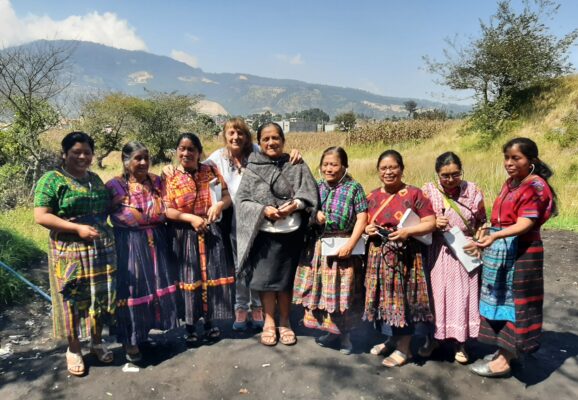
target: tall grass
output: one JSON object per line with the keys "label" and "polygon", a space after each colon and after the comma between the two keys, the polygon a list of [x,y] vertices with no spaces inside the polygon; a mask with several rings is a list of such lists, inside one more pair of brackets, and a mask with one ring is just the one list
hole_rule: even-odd
{"label": "tall grass", "polygon": [[[27,270],[31,267],[33,263],[38,263],[47,250],[47,233],[45,229],[37,226],[33,222],[31,210],[25,209],[18,209],[7,213],[0,214],[0,261],[25,274]],[[0,305],[9,304],[13,302],[24,298],[26,292],[22,283],[6,271],[0,268]]]}

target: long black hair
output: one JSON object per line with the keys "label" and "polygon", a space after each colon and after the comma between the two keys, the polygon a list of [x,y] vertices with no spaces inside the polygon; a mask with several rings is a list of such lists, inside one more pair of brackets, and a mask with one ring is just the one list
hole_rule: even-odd
{"label": "long black hair", "polygon": [[553,187],[550,183],[549,180],[554,174],[551,168],[539,158],[539,153],[537,145],[533,140],[525,137],[518,137],[508,141],[503,147],[503,153],[505,153],[516,145],[520,151],[532,164],[534,166],[533,173],[544,179],[548,184],[553,195],[553,206],[552,211],[553,215],[558,215],[557,199],[557,195]]}

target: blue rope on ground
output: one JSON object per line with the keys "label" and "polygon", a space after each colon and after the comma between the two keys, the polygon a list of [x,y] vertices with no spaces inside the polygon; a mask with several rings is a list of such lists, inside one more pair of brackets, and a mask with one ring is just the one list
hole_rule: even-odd
{"label": "blue rope on ground", "polygon": [[0,262],[0,266],[4,268],[6,270],[10,272],[16,277],[27,285],[43,297],[43,298],[49,302],[52,302],[51,297],[43,291],[37,286],[28,280],[12,268],[1,261]]}

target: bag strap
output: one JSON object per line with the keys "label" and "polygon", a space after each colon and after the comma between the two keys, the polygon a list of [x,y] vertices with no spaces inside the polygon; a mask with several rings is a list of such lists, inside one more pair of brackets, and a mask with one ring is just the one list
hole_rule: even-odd
{"label": "bag strap", "polygon": [[444,202],[444,205],[447,204],[455,211],[462,220],[464,223],[471,236],[475,235],[475,231],[469,222],[463,215],[456,201],[454,200],[445,193],[440,187],[436,185],[436,187],[441,194],[442,194]]}
{"label": "bag strap", "polygon": [[373,224],[378,215],[382,212],[385,207],[392,201],[395,196],[396,196],[397,192],[393,194],[379,207],[379,208],[371,218],[369,222],[371,224]]}

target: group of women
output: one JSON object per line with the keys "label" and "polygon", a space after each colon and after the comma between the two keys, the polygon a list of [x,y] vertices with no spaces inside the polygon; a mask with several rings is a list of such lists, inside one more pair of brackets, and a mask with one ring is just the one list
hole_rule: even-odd
{"label": "group of women", "polygon": [[[90,169],[95,144],[87,134],[73,131],[62,140],[63,166],[44,175],[36,186],[35,221],[50,229],[50,273],[55,335],[68,338],[67,363],[70,374],[83,376],[85,369],[79,338],[91,337],[90,351],[103,363],[113,362],[113,355],[101,340],[102,327],[107,323],[125,349],[127,361],[137,362],[142,358],[139,346],[148,339],[150,329],[170,330],[184,319],[189,345],[220,338],[221,332],[213,320],[234,318],[233,330],[243,331],[249,323],[262,330],[260,341],[265,346],[293,345],[298,341],[290,322],[291,303],[303,305],[305,326],[325,332],[316,340],[320,346],[337,346],[344,355],[353,351],[350,333],[357,320],[370,320],[389,340],[373,347],[369,353],[384,357],[384,367],[403,366],[412,359],[411,338],[420,323],[432,331],[418,353],[426,358],[444,341],[454,342],[456,362],[469,363],[465,342],[473,338],[497,346],[499,351],[469,366],[472,372],[484,376],[504,376],[510,374],[510,363],[524,353],[537,350],[542,321],[543,283],[543,252],[539,228],[556,211],[555,194],[547,182],[553,172],[539,159],[537,145],[528,138],[515,138],[504,145],[504,166],[509,176],[492,208],[491,227],[487,227],[483,195],[475,183],[464,181],[461,159],[450,151],[439,156],[434,167],[438,178],[421,189],[403,182],[404,164],[402,155],[394,150],[384,151],[377,160],[377,173],[382,186],[366,195],[361,185],[348,173],[348,155],[342,147],[330,147],[323,152],[319,166],[320,178],[317,182],[297,151],[286,154],[284,132],[276,123],[266,123],[257,130],[257,145],[253,144],[249,129],[242,119],[230,119],[223,128],[224,146],[201,163],[203,148],[196,134],[182,133],[176,145],[177,166],[167,166],[160,177],[149,172],[149,154],[144,144],[129,142],[122,150],[123,174],[105,184]],[[483,266],[469,272],[462,266],[444,235],[456,226],[469,239],[464,251],[483,260]],[[413,224],[402,223],[410,212],[416,217]],[[431,235],[431,245],[422,244]]]}

